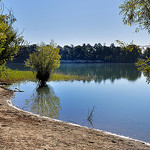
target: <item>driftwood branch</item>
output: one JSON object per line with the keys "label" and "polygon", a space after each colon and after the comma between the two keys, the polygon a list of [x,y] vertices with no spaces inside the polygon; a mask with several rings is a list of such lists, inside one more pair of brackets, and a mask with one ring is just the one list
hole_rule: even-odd
{"label": "driftwood branch", "polygon": [[16,90],[11,90],[6,87],[3,86],[10,85],[12,85],[4,82],[0,82],[0,88],[4,88],[3,89],[15,92],[25,92],[17,88],[14,89]]}

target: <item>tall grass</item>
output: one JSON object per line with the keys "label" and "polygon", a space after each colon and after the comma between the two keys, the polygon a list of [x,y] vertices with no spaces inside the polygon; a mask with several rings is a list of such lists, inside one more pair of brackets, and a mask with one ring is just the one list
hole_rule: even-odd
{"label": "tall grass", "polygon": [[9,83],[13,83],[15,82],[28,80],[29,81],[36,81],[36,74],[31,71],[21,71],[15,70],[7,69],[1,73],[0,80],[1,81]]}
{"label": "tall grass", "polygon": [[[6,70],[1,72],[0,81],[9,83],[13,83],[23,81],[37,81],[36,76],[36,72],[28,71],[20,71],[16,70],[6,69]],[[56,81],[67,81],[80,80],[84,80],[82,81],[86,80],[85,77],[78,76],[72,75],[68,75],[53,73],[55,74],[52,74],[49,80]]]}
{"label": "tall grass", "polygon": [[60,74],[56,73],[53,73],[50,78],[50,80],[55,81],[63,81],[61,80],[65,81],[69,81],[78,80],[78,81],[83,80],[87,80],[87,78],[82,76],[72,75],[66,75],[62,74],[58,73]]}

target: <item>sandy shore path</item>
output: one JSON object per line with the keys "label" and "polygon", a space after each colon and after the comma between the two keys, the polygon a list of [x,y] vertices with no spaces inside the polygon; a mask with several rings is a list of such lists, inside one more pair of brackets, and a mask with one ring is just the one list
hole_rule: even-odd
{"label": "sandy shore path", "polygon": [[150,150],[150,146],[146,145],[145,143],[128,139],[123,138],[109,134],[104,132],[73,125],[64,122],[58,121],[51,119],[42,118],[35,115],[18,110],[8,104],[13,94],[13,92],[0,88],[0,150],[4,150],[8,149],[13,150],[67,150]]}

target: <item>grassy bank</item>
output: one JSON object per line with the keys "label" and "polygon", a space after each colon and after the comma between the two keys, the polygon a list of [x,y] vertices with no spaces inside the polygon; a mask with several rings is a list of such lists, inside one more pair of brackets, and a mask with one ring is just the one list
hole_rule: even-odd
{"label": "grassy bank", "polygon": [[[13,83],[23,81],[37,81],[36,76],[36,72],[28,71],[22,71],[7,69],[6,71],[1,73],[0,80],[0,81],[9,83]],[[85,80],[85,78],[83,77],[72,75],[66,75],[53,73],[51,76],[50,80],[55,81],[68,81],[72,80],[70,81],[77,80]]]}
{"label": "grassy bank", "polygon": [[12,83],[22,81],[28,80],[31,81],[36,81],[36,74],[31,71],[22,71],[7,69],[6,71],[2,72],[1,71],[0,81],[6,82],[8,83]]}

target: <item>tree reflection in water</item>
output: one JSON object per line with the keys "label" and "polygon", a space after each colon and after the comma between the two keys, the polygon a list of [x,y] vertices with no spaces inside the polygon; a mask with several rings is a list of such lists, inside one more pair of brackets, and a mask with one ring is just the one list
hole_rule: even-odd
{"label": "tree reflection in water", "polygon": [[32,94],[31,99],[27,99],[25,104],[26,106],[29,110],[31,112],[38,114],[42,116],[45,116],[58,119],[59,117],[59,110],[61,109],[60,105],[60,101],[59,97],[56,96],[52,88],[53,87],[51,87],[47,85],[43,86],[45,87],[38,87],[34,93]]}
{"label": "tree reflection in water", "polygon": [[56,72],[69,75],[73,75],[82,76],[88,78],[84,81],[91,82],[89,81],[93,80],[98,83],[108,80],[108,79],[113,83],[115,80],[123,78],[128,80],[129,81],[133,81],[133,82],[137,80],[137,79],[141,77],[141,72],[137,70],[135,64],[126,64],[128,63],[122,64],[118,63],[116,64],[114,63],[110,64],[112,63],[107,64],[103,63],[99,64],[101,63],[96,64],[93,63],[89,64],[61,64],[60,68],[56,71]]}

